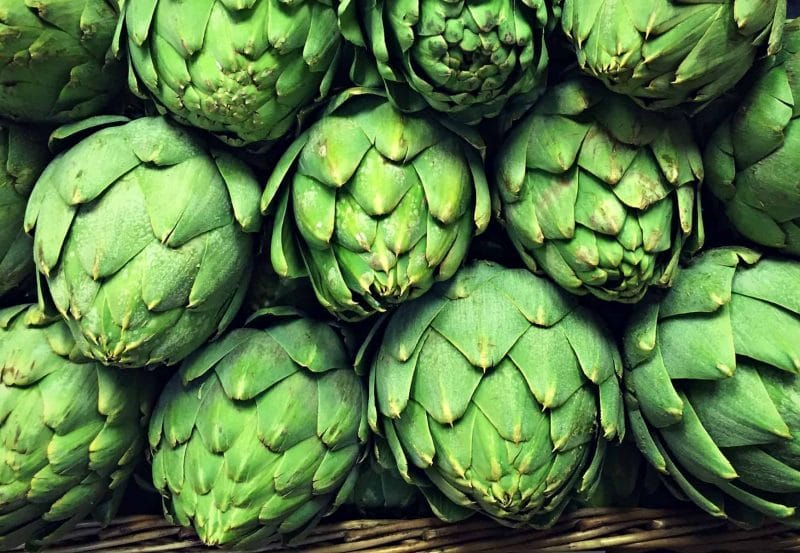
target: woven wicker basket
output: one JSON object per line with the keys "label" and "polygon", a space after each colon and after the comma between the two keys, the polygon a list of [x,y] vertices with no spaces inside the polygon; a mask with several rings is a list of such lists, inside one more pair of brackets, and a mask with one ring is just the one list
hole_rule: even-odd
{"label": "woven wicker basket", "polygon": [[[721,521],[687,508],[683,510],[625,509],[585,509],[566,516],[554,528],[544,531],[514,531],[485,520],[473,520],[453,525],[429,518],[406,520],[353,520],[320,526],[295,546],[295,550],[310,553],[340,553],[363,552],[400,553],[418,552],[455,553],[487,551],[504,552],[539,552],[617,550],[702,552],[711,551],[800,551],[800,533],[779,525],[771,525],[755,531],[739,530]],[[83,523],[61,543],[44,551],[51,553],[107,552],[112,553],[149,553],[175,551],[208,552],[190,530],[172,526],[158,516],[131,516],[118,519],[104,528],[95,523]],[[287,550],[276,544],[259,551],[283,551]]]}

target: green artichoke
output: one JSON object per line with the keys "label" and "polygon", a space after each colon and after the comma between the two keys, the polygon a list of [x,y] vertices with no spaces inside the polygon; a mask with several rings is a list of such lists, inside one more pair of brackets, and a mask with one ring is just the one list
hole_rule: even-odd
{"label": "green artichoke", "polygon": [[426,292],[436,280],[447,280],[457,271],[467,252],[474,234],[482,232],[491,217],[490,199],[481,158],[483,146],[478,136],[468,129],[439,121],[430,113],[402,114],[379,94],[362,89],[351,89],[332,102],[321,119],[295,141],[278,163],[267,184],[262,201],[262,212],[272,208],[275,218],[271,248],[272,264],[280,276],[294,276],[308,272],[320,303],[341,319],[359,320]]}
{"label": "green artichoke", "polygon": [[416,486],[411,485],[403,480],[397,469],[389,447],[380,437],[375,437],[368,460],[360,465],[359,475],[348,502],[364,515],[384,514],[402,515],[416,512],[422,497]]}
{"label": "green artichoke", "polygon": [[736,113],[723,122],[712,135],[704,154],[708,185],[713,193],[724,205],[727,214],[734,227],[744,236],[762,245],[781,249],[789,254],[800,255],[800,192],[797,185],[800,172],[800,156],[796,155],[800,147],[800,20],[795,19],[785,26],[783,51],[765,62]]}
{"label": "green artichoke", "polygon": [[574,494],[592,487],[599,475],[607,442],[624,434],[624,412],[618,378],[622,364],[614,341],[586,308],[579,307],[576,299],[545,279],[522,269],[507,269],[484,261],[461,270],[451,282],[439,284],[425,297],[402,306],[391,316],[371,370],[369,417],[372,428],[387,438],[401,475],[408,481],[432,485],[458,506],[481,511],[504,524],[543,527],[553,524]]}
{"label": "green artichoke", "polygon": [[222,138],[236,145],[280,139],[295,123],[299,111],[317,97],[326,95],[337,68],[341,40],[336,21],[336,12],[328,0],[126,0],[124,19],[131,70],[129,78],[131,88],[140,95],[148,91],[162,110],[167,110],[187,124],[217,133]]}
{"label": "green artichoke", "polygon": [[64,317],[85,355],[104,363],[127,367],[176,363],[227,326],[240,307],[249,282],[254,233],[259,230],[261,221],[258,205],[261,189],[248,167],[225,151],[213,149],[200,137],[159,117],[131,121],[121,118],[98,119],[59,130],[56,139],[80,139],[82,131],[92,132],[53,160],[34,187],[25,218],[25,230],[34,232],[34,258],[57,308]]}
{"label": "green artichoke", "polygon": [[100,112],[121,88],[124,66],[111,55],[112,41],[119,14],[116,0],[0,0],[0,116],[22,121],[60,123],[82,119]]}
{"label": "green artichoke", "polygon": [[797,525],[800,500],[800,312],[800,263],[783,259],[759,259],[759,254],[743,248],[727,248],[708,251],[681,272],[669,293],[640,305],[625,335],[626,401],[634,438],[647,459],[690,499],[714,516],[725,517],[753,526],[767,516]]}
{"label": "green artichoke", "polygon": [[338,8],[340,24],[345,38],[357,47],[358,55],[351,73],[354,80],[375,85],[383,84],[391,100],[404,110],[416,111],[428,105],[465,123],[472,124],[501,115],[509,119],[516,119],[538,98],[546,83],[548,55],[545,43],[546,29],[553,19],[544,0],[341,0]]}
{"label": "green artichoke", "polygon": [[0,296],[19,286],[34,272],[32,239],[23,231],[23,221],[28,197],[36,181],[49,160],[49,154],[46,142],[46,136],[32,129],[14,125],[0,125]]}
{"label": "green artichoke", "polygon": [[555,0],[564,7],[561,16],[562,27],[576,50],[579,64],[584,71],[602,80],[612,91],[629,95],[644,107],[660,109],[681,105],[696,110],[734,86],[752,66],[763,44],[767,43],[767,52],[773,54],[779,50],[787,2],[783,0]]}
{"label": "green artichoke", "polygon": [[265,330],[239,329],[188,358],[167,386],[154,410],[149,436],[152,453],[154,485],[161,491],[171,520],[185,526],[192,525],[206,544],[245,548],[254,547],[279,537],[290,538],[313,526],[322,515],[348,497],[358,474],[357,461],[362,457],[366,433],[366,393],[353,368],[341,337],[328,325],[303,318],[278,322]]}
{"label": "green artichoke", "polygon": [[673,280],[683,248],[697,249],[704,240],[698,188],[703,176],[702,159],[686,120],[678,116],[669,118],[639,108],[625,97],[613,94],[586,78],[571,79],[549,90],[528,116],[516,126],[499,152],[495,172],[497,209],[517,250],[531,270],[541,269],[569,291],[579,294],[591,293],[604,300],[635,302],[642,298],[650,285],[666,286]]}
{"label": "green artichoke", "polygon": [[130,476],[143,453],[147,420],[152,402],[152,382],[146,372],[122,373],[82,357],[65,324],[47,317],[35,307],[19,306],[0,310],[0,475],[0,549],[7,551],[24,543],[39,545],[57,540],[93,511],[106,522],[114,513]]}

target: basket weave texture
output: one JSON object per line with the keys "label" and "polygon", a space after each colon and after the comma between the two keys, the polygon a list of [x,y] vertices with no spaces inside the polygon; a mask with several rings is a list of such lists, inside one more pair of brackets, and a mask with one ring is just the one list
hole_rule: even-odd
{"label": "basket weave texture", "polygon": [[[735,551],[800,551],[800,532],[775,524],[747,532],[688,508],[683,510],[628,509],[586,509],[567,515],[553,528],[545,531],[517,531],[502,527],[488,520],[476,519],[458,524],[447,524],[432,518],[404,520],[353,520],[321,525],[290,549],[277,544],[258,550],[263,552],[302,551],[306,553],[340,553],[363,552],[400,553],[420,552],[457,553],[488,551],[514,553],[605,550],[630,551],[668,550],[686,552]],[[142,515],[119,518],[106,527],[90,522],[81,524],[60,543],[43,551],[50,553],[106,552],[110,553],[209,552],[190,530],[173,526],[159,516]]]}

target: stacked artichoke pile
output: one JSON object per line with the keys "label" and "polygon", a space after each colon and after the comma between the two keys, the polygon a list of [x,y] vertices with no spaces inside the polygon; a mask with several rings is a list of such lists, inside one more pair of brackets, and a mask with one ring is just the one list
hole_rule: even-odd
{"label": "stacked artichoke pile", "polygon": [[0,0],[0,549],[54,543],[88,515],[108,521],[122,503],[133,470],[151,475],[169,521],[193,528],[206,544],[245,549],[298,538],[327,516],[396,516],[430,513],[450,522],[481,514],[510,527],[548,528],[579,505],[632,505],[665,489],[712,514],[751,528],[771,520],[800,525],[800,20],[787,20],[787,2],[779,0]]}

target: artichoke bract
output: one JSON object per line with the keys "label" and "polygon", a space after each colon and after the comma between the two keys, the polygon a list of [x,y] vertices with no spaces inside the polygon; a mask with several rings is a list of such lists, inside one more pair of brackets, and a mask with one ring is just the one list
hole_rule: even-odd
{"label": "artichoke bract", "polygon": [[733,87],[749,71],[764,44],[768,53],[773,54],[779,50],[787,2],[783,0],[556,0],[562,7],[561,22],[576,51],[579,64],[584,71],[600,79],[614,92],[627,94],[647,108],[662,109],[682,105],[693,112]]}
{"label": "artichoke bract", "polygon": [[225,329],[241,306],[250,276],[253,252],[253,236],[261,227],[258,205],[261,189],[251,170],[229,153],[210,147],[202,137],[159,117],[130,120],[122,118],[100,118],[60,129],[54,137],[61,140],[75,139],[79,142],[56,157],[43,172],[31,195],[25,218],[25,230],[34,231],[34,256],[56,308],[63,315],[85,355],[102,362],[129,368],[180,361],[213,335]]}
{"label": "artichoke bract", "polygon": [[50,158],[45,135],[35,130],[12,124],[0,124],[0,296],[19,286],[34,273],[33,254],[33,242],[23,229],[23,223],[28,197],[34,185]]}
{"label": "artichoke bract", "polygon": [[735,229],[747,238],[761,245],[780,249],[792,255],[800,255],[800,195],[797,188],[800,177],[800,157],[796,154],[800,146],[800,20],[793,20],[785,28],[783,49],[778,55],[765,61],[737,111],[720,125],[712,135],[704,153],[704,161],[710,190],[723,204],[728,217]]}
{"label": "artichoke bract", "polygon": [[341,0],[338,9],[342,35],[358,49],[351,75],[355,81],[374,86],[382,83],[393,102],[404,110],[417,111],[427,104],[468,125],[501,115],[508,119],[519,117],[538,97],[546,84],[548,56],[545,40],[546,29],[553,19],[544,0],[414,0],[401,2],[385,0]]}
{"label": "artichoke bract", "polygon": [[42,545],[59,539],[90,513],[107,522],[114,515],[129,477],[140,460],[146,441],[146,426],[153,399],[152,381],[145,372],[123,373],[82,357],[64,322],[46,316],[36,307],[19,306],[0,310],[0,495],[0,549],[10,550],[22,544]]}
{"label": "artichoke bract", "polygon": [[575,78],[551,88],[528,116],[515,127],[498,154],[495,171],[497,212],[528,268],[544,271],[566,289],[577,294],[589,293],[608,301],[635,302],[642,298],[650,285],[669,285],[677,269],[683,248],[696,249],[704,242],[698,189],[703,177],[702,158],[687,121],[681,117],[669,118],[641,109],[625,97],[608,92],[602,86],[585,78]]}
{"label": "artichoke bract", "polygon": [[82,119],[100,112],[121,88],[121,83],[124,79],[124,67],[110,52],[119,14],[116,0],[0,0],[0,102],[0,116],[22,121],[60,123]]}
{"label": "artichoke bract", "polygon": [[341,337],[331,326],[308,319],[299,318],[270,325],[265,330],[238,329],[189,357],[165,389],[154,411],[149,436],[153,459],[153,481],[165,499],[165,505],[173,523],[194,527],[204,543],[239,548],[255,547],[280,537],[290,539],[315,525],[321,516],[348,498],[358,473],[357,462],[362,457],[366,439],[366,391],[353,366]]}
{"label": "artichoke bract", "polygon": [[355,88],[334,99],[321,119],[295,141],[279,161],[268,182],[262,200],[262,211],[274,213],[271,253],[273,266],[280,276],[295,276],[307,270],[321,305],[342,319],[358,320],[425,293],[437,280],[446,280],[456,272],[465,257],[474,234],[484,231],[491,215],[489,194],[481,157],[484,144],[469,128],[443,123],[430,112],[405,115],[379,94]]}
{"label": "artichoke bract", "polygon": [[326,96],[337,67],[341,41],[331,0],[208,0],[187,2],[180,0],[126,0],[124,19],[130,63],[129,85],[140,95],[148,92],[161,108],[170,112],[182,122],[217,133],[223,139],[235,145],[278,140],[295,125],[298,112],[317,97]]}
{"label": "artichoke bract", "polygon": [[552,525],[576,493],[592,487],[600,473],[607,442],[623,436],[625,420],[619,381],[622,363],[615,343],[588,310],[577,305],[577,298],[559,289],[555,284],[524,269],[509,269],[481,261],[460,271],[452,281],[440,284],[419,300],[402,305],[390,318],[371,369],[369,417],[372,428],[386,437],[400,472],[407,481],[432,484],[455,505],[482,512],[504,524],[543,527]]}
{"label": "artichoke bract", "polygon": [[693,502],[714,516],[726,516],[745,525],[758,525],[766,516],[797,525],[800,502],[800,374],[800,262],[783,259],[759,259],[759,254],[743,248],[725,248],[708,251],[681,272],[672,289],[660,298],[652,298],[638,308],[625,335],[626,401],[632,433],[645,457]]}

